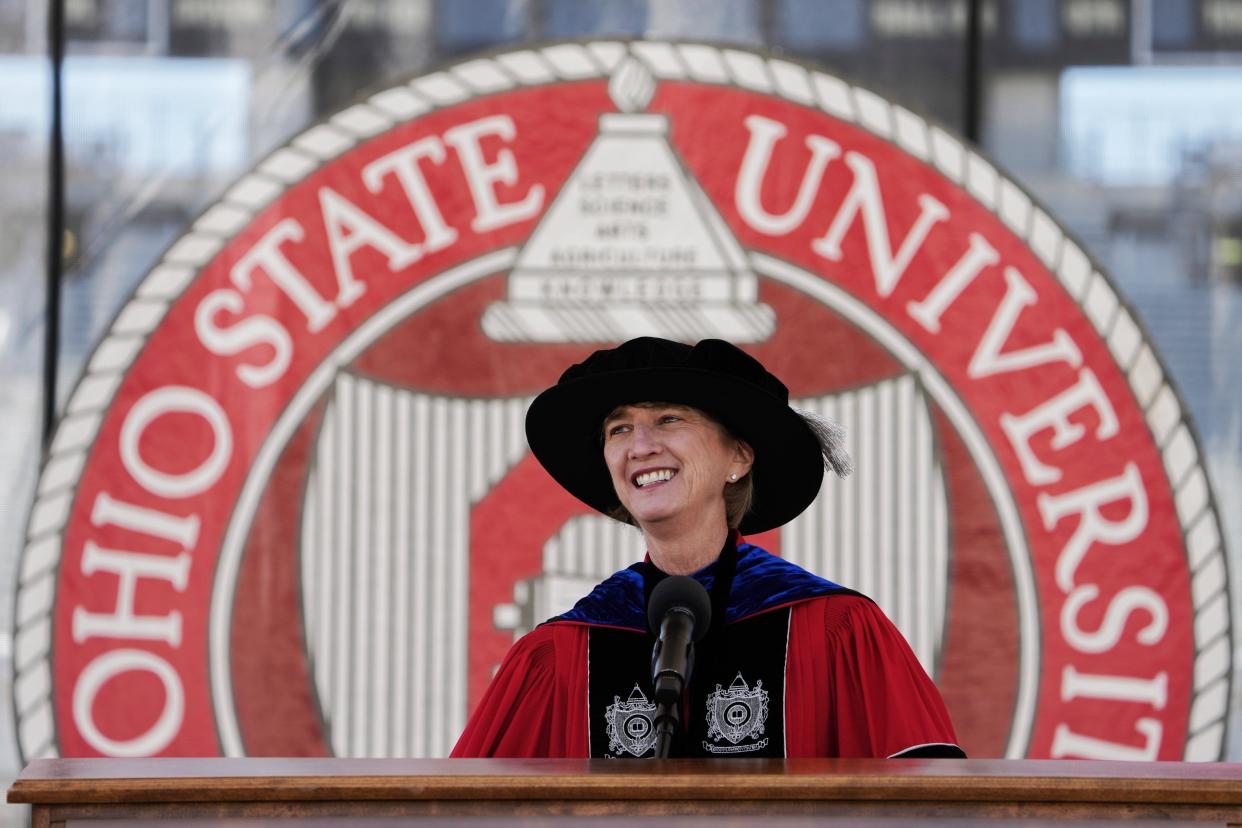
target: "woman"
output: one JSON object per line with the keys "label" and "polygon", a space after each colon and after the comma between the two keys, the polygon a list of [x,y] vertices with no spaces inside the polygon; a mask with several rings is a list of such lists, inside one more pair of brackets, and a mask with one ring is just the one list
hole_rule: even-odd
{"label": "woman", "polygon": [[534,400],[526,418],[530,449],[558,483],[594,509],[639,527],[647,544],[648,559],[610,577],[563,615],[540,626],[513,646],[454,750],[453,756],[631,757],[652,756],[655,740],[650,668],[653,637],[647,627],[646,602],[656,584],[668,575],[691,575],[707,589],[712,601],[711,628],[696,648],[696,663],[682,704],[682,726],[672,756],[961,756],[941,697],[898,632],[870,600],[746,543],[740,533],[758,533],[790,522],[817,497],[826,465],[842,476],[850,471],[838,428],[791,409],[786,387],[754,359],[726,341],[705,340],[694,346],[642,337],[592,355]]}

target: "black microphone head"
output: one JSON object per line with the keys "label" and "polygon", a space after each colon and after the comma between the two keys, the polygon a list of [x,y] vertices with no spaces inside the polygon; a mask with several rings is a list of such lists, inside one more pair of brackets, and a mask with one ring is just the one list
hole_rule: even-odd
{"label": "black microphone head", "polygon": [[690,576],[670,576],[661,581],[653,590],[648,603],[648,621],[651,629],[658,637],[664,617],[670,610],[677,608],[688,612],[694,619],[692,638],[696,642],[704,636],[711,624],[711,600],[705,588]]}

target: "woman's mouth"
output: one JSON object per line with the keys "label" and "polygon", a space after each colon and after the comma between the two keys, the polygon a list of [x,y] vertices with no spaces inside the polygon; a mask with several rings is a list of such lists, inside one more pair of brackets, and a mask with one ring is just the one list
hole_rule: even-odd
{"label": "woman's mouth", "polygon": [[655,484],[665,482],[672,479],[675,475],[676,471],[672,469],[657,469],[638,473],[632,479],[633,484],[639,489]]}

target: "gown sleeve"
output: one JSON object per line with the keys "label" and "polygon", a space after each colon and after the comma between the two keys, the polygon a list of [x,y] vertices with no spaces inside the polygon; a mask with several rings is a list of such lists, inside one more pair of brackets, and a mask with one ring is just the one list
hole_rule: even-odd
{"label": "gown sleeve", "polygon": [[536,629],[515,643],[505,658],[450,755],[455,758],[512,757],[525,758],[586,756],[588,741],[586,715],[586,627],[566,624],[549,624]]}
{"label": "gown sleeve", "polygon": [[872,757],[920,756],[963,757],[941,695],[897,629],[871,600],[858,595],[836,595],[796,605],[791,612],[789,659],[787,674],[787,756]]}

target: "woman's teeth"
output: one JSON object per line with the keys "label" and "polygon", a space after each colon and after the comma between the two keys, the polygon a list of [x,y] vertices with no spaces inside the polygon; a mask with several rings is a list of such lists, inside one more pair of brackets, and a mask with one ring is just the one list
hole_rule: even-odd
{"label": "woman's teeth", "polygon": [[663,482],[669,480],[674,476],[675,472],[670,469],[663,469],[643,473],[636,476],[635,481],[635,485],[640,488],[655,482]]}

